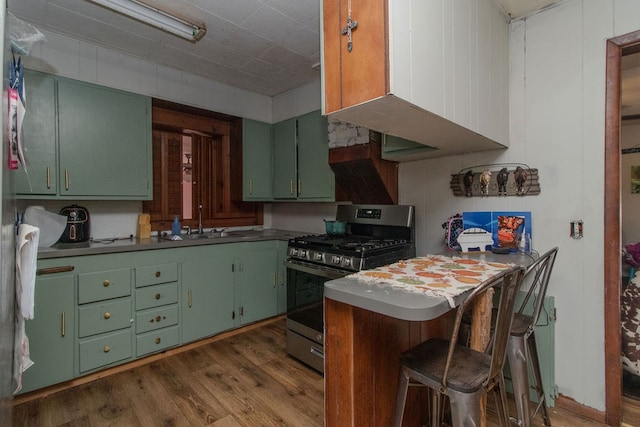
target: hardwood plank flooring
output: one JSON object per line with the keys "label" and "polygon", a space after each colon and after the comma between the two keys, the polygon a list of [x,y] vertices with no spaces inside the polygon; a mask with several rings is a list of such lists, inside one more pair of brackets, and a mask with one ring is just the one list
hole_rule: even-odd
{"label": "hardwood plank flooring", "polygon": [[[319,373],[288,357],[285,348],[285,321],[279,319],[241,333],[111,375],[39,398],[21,403],[13,407],[13,425],[38,427],[111,426],[202,426],[225,427],[286,426],[322,427],[324,418],[324,403],[323,378]],[[553,427],[568,426],[599,427],[604,425],[559,408],[550,408]],[[624,396],[623,426],[640,426],[640,402]],[[491,427],[497,426],[489,398],[490,406],[487,425]],[[540,414],[532,425],[544,426]]]}

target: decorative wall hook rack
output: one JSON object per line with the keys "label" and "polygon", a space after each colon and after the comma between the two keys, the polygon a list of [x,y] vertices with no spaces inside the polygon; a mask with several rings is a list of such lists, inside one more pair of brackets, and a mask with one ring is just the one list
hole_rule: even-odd
{"label": "decorative wall hook rack", "polygon": [[538,179],[538,169],[530,168],[527,164],[513,163],[497,164],[479,165],[463,169],[456,174],[451,175],[450,186],[455,196],[524,196],[540,194],[540,185]]}

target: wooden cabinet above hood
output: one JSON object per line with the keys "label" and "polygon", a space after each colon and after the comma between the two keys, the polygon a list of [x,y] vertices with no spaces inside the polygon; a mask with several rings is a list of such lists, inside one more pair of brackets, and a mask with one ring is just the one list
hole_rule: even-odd
{"label": "wooden cabinet above hood", "polygon": [[398,163],[381,159],[381,147],[379,133],[377,138],[371,138],[368,144],[359,144],[347,147],[333,148],[329,150],[329,163],[335,175],[336,201],[349,201],[360,204],[398,204]]}

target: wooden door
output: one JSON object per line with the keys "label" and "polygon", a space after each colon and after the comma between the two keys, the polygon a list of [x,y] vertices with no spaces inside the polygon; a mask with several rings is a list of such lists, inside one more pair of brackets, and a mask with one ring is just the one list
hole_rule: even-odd
{"label": "wooden door", "polygon": [[[323,5],[324,69],[325,92],[324,113],[327,114],[383,96],[389,92],[388,27],[388,0],[324,0]],[[353,21],[357,21],[357,26],[352,31],[352,50],[348,50],[348,36],[343,34],[349,15],[349,6],[351,6],[351,16]]]}

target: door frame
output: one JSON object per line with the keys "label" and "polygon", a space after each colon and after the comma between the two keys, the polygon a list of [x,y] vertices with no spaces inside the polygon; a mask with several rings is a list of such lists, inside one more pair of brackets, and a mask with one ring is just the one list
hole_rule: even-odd
{"label": "door frame", "polygon": [[640,48],[640,31],[607,40],[606,57],[605,131],[604,163],[604,306],[605,374],[605,422],[609,425],[620,426],[622,419],[622,384],[620,310],[621,256],[621,189],[620,180],[621,146],[620,142],[621,130],[621,57],[627,54],[638,52]]}

